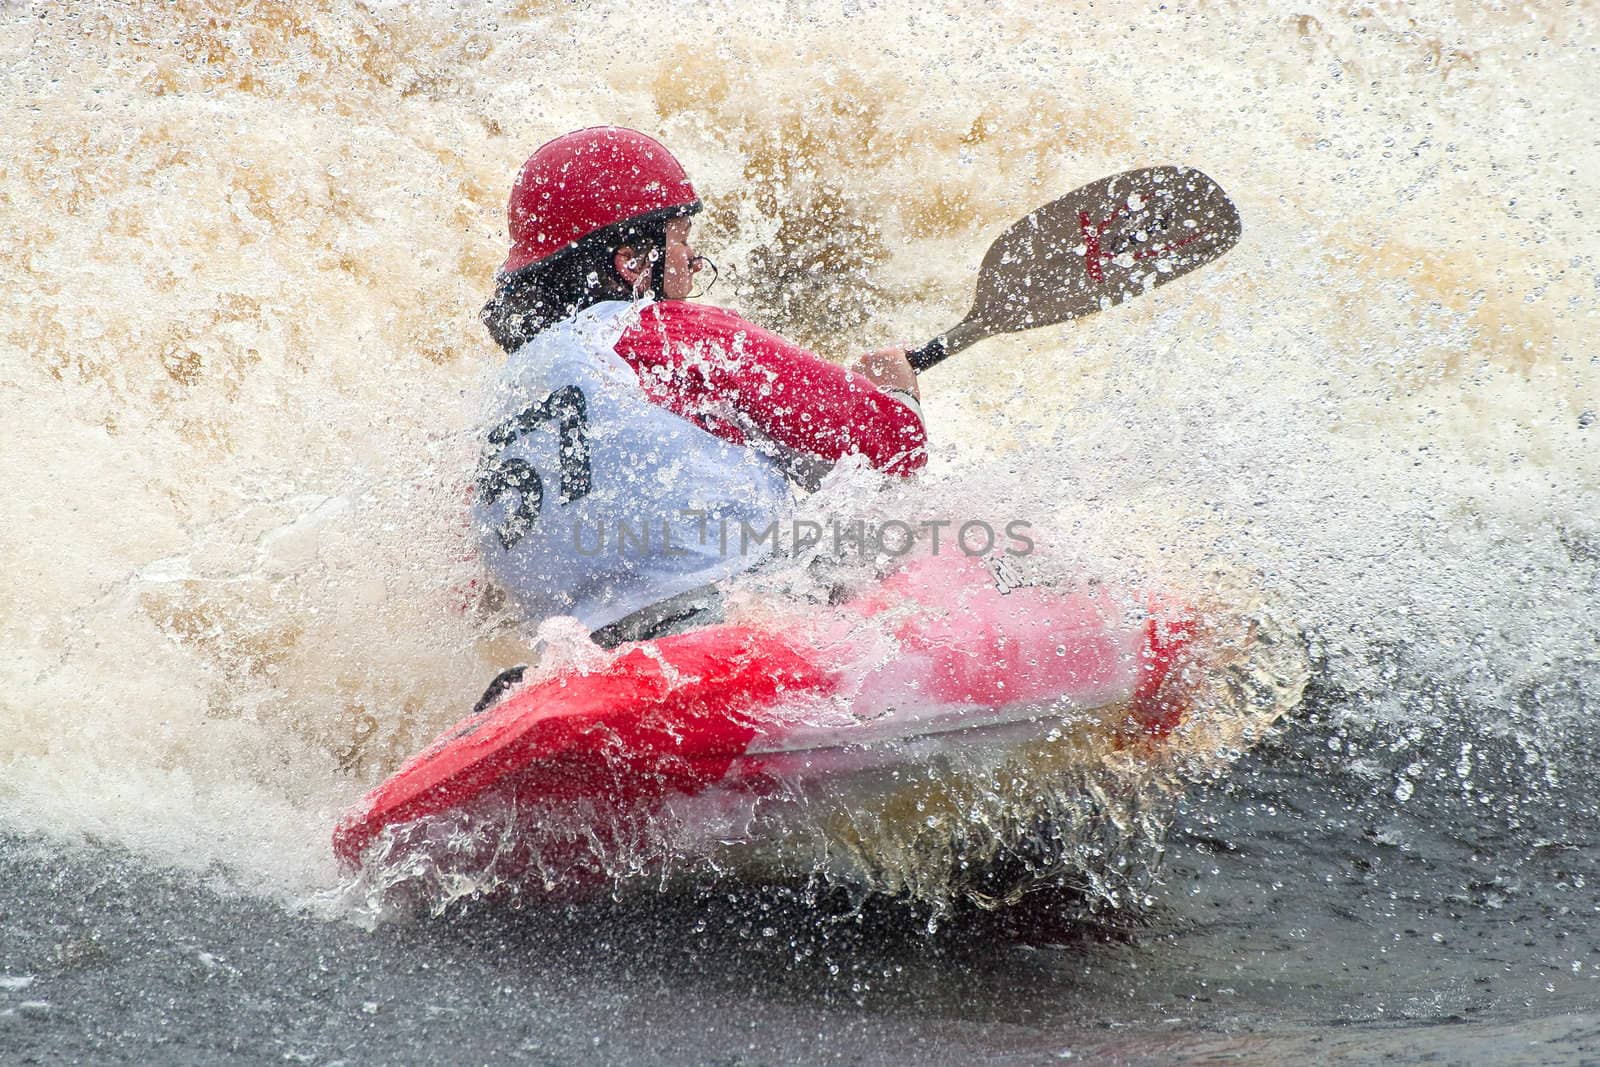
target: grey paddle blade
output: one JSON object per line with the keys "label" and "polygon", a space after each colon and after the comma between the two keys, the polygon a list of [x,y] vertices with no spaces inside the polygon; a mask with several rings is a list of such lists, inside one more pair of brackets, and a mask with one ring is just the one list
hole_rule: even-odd
{"label": "grey paddle blade", "polygon": [[1011,226],[992,244],[981,265],[974,305],[963,322],[924,349],[911,354],[913,366],[921,370],[985,337],[1065,322],[1113,306],[1217,259],[1238,241],[1242,225],[1236,208],[1217,184],[1199,170],[1166,166],[1124,172],[1090,184],[1039,208]]}

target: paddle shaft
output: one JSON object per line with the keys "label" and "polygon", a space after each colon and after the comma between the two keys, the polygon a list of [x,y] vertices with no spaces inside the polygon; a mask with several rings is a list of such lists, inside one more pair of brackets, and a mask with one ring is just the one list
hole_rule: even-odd
{"label": "paddle shaft", "polygon": [[982,339],[981,335],[972,337],[963,343],[955,343],[952,338],[960,336],[959,331],[964,323],[934,338],[920,348],[907,352],[908,361],[915,372],[921,373],[937,365],[958,352]]}
{"label": "paddle shaft", "polygon": [[920,348],[907,351],[907,358],[914,372],[919,374],[931,368],[946,359],[950,354],[942,338],[938,336]]}

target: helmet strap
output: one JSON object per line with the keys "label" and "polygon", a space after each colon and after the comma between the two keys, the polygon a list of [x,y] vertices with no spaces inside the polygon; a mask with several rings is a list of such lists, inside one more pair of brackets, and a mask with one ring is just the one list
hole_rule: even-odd
{"label": "helmet strap", "polygon": [[650,258],[650,291],[657,301],[666,300],[664,285],[665,267],[665,254],[663,249],[652,249],[648,254]]}
{"label": "helmet strap", "polygon": [[[665,299],[664,283],[665,257],[663,250],[651,249],[642,253],[648,266],[648,287],[641,289],[640,282],[645,279],[637,275],[629,285],[634,296],[641,296],[647,291],[658,300]],[[627,246],[634,251],[636,258],[640,253],[637,244]]]}

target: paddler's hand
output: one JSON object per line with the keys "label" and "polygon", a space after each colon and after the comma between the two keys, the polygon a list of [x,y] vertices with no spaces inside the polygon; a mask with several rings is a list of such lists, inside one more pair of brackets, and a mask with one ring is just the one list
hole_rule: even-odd
{"label": "paddler's hand", "polygon": [[907,358],[907,350],[900,348],[887,348],[864,355],[851,366],[852,370],[866,377],[881,389],[909,394],[913,399],[920,400],[917,377]]}

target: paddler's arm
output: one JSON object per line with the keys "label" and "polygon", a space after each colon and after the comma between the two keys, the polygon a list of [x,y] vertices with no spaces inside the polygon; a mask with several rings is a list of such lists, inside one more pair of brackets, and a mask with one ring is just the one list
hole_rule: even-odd
{"label": "paddler's arm", "polygon": [[865,373],[837,366],[724,309],[685,301],[663,301],[646,308],[639,323],[618,341],[617,350],[645,380],[671,380],[678,395],[663,402],[718,433],[716,425],[700,416],[724,410],[780,446],[831,463],[857,453],[876,469],[906,477],[927,464],[926,435],[917,405],[916,382],[902,350],[886,350],[869,355],[857,363]]}
{"label": "paddler's arm", "polygon": [[908,358],[908,350],[901,348],[886,348],[864,355],[851,365],[851,370],[866,377],[881,391],[887,393],[911,408],[921,420],[920,393],[917,376]]}

